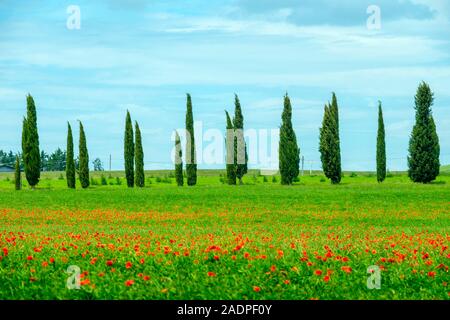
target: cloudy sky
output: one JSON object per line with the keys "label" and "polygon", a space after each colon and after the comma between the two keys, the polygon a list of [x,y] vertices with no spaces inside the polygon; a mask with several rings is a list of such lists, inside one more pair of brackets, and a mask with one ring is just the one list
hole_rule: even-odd
{"label": "cloudy sky", "polygon": [[[83,121],[87,134],[90,157],[102,159],[106,164],[111,153],[115,170],[122,168],[124,118],[127,108],[140,124],[143,134],[147,169],[171,167],[172,131],[184,126],[186,92],[192,93],[198,135],[204,134],[203,148],[208,147],[208,135],[225,127],[224,109],[233,110],[234,92],[239,95],[243,108],[246,129],[261,131],[279,128],[284,94],[289,92],[294,108],[293,121],[306,167],[320,168],[318,148],[318,134],[324,106],[335,90],[340,106],[343,168],[349,170],[373,170],[375,157],[377,101],[381,100],[384,108],[387,140],[388,166],[391,170],[405,169],[408,141],[414,118],[414,93],[420,81],[427,81],[435,93],[434,115],[441,140],[441,162],[450,164],[450,2],[445,0],[278,0],[148,0],[50,1],[0,0],[0,150],[20,150],[21,120],[25,112],[27,92],[32,93],[38,108],[38,120],[42,149],[50,152],[66,144],[66,122]],[[367,28],[367,21],[371,14],[366,11],[370,5],[377,5],[381,11],[381,29]],[[68,29],[67,20],[72,15],[66,11],[69,5],[78,5],[81,14],[80,29]],[[254,167],[276,166],[276,162],[259,158]],[[200,167],[218,167],[204,163]]]}

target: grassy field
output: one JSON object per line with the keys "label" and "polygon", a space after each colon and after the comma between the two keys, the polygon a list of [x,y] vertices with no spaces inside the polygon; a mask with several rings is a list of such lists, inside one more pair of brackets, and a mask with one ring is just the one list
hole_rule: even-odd
{"label": "grassy field", "polygon": [[[223,185],[218,171],[201,172],[198,186],[178,188],[168,172],[148,172],[144,189],[127,189],[121,172],[104,173],[103,186],[100,173],[94,175],[94,186],[86,190],[67,190],[60,173],[44,174],[38,189],[15,192],[12,175],[0,173],[0,299],[449,299],[450,232],[450,176],[442,175],[431,185],[412,184],[405,175],[392,175],[380,186],[373,175],[346,174],[341,185],[333,186],[320,175],[302,177],[296,185],[289,187],[279,186],[279,177],[261,177],[256,170],[247,175],[242,186]],[[66,272],[69,266],[77,266],[81,273],[79,290],[66,288],[67,280],[76,277]],[[367,288],[368,270],[381,269],[381,289]]]}

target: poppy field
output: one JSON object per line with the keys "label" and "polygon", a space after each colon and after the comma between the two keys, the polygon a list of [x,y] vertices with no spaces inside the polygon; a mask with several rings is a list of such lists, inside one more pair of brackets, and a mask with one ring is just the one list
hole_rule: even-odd
{"label": "poppy field", "polygon": [[[289,187],[249,177],[242,186],[227,186],[220,183],[218,177],[203,176],[195,188],[179,188],[169,183],[153,183],[142,189],[129,190],[124,186],[99,186],[84,190],[66,190],[58,179],[43,180],[41,189],[14,192],[3,176],[0,181],[0,299],[306,299],[450,299],[450,176],[440,176],[436,182],[428,185],[411,184],[404,175],[391,177],[381,186],[368,177],[345,177],[341,185],[335,186],[320,181],[321,177],[304,177],[296,185]],[[379,273],[379,287],[368,287],[368,279]]]}

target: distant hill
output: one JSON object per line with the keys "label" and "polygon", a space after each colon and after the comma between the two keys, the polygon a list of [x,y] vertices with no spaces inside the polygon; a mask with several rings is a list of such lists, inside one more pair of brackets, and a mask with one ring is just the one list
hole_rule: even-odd
{"label": "distant hill", "polygon": [[445,165],[441,167],[440,171],[443,172],[450,172],[450,165]]}

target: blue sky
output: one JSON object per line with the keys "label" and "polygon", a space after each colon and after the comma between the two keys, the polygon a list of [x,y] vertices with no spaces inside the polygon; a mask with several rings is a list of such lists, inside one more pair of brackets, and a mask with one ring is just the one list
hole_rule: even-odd
{"label": "blue sky", "polygon": [[[21,120],[25,111],[25,96],[30,91],[38,108],[41,148],[49,152],[59,147],[65,147],[67,120],[75,127],[77,118],[84,122],[91,159],[99,157],[106,163],[111,153],[115,170],[123,167],[123,132],[125,113],[128,108],[134,119],[139,121],[143,134],[146,168],[171,168],[172,130],[184,127],[186,91],[192,93],[195,120],[202,122],[203,130],[214,129],[225,130],[224,109],[232,110],[234,93],[240,94],[247,129],[274,129],[280,125],[284,93],[288,92],[294,105],[293,122],[301,150],[308,167],[319,168],[318,135],[324,105],[335,90],[340,106],[343,168],[347,170],[373,170],[375,159],[377,100],[383,101],[386,127],[388,166],[391,170],[405,169],[409,137],[414,119],[414,93],[421,80],[428,82],[435,93],[434,113],[441,142],[441,162],[450,164],[450,3],[445,0],[394,0],[364,1],[288,0],[146,1],[142,0],[56,1],[28,1],[0,0],[0,149],[20,150]],[[381,30],[369,30],[366,26],[368,5],[378,5],[381,10]],[[69,30],[66,26],[68,5],[78,5],[81,11],[81,29]],[[263,163],[256,166],[264,167],[274,165]],[[217,167],[217,165],[203,165],[199,167]]]}

